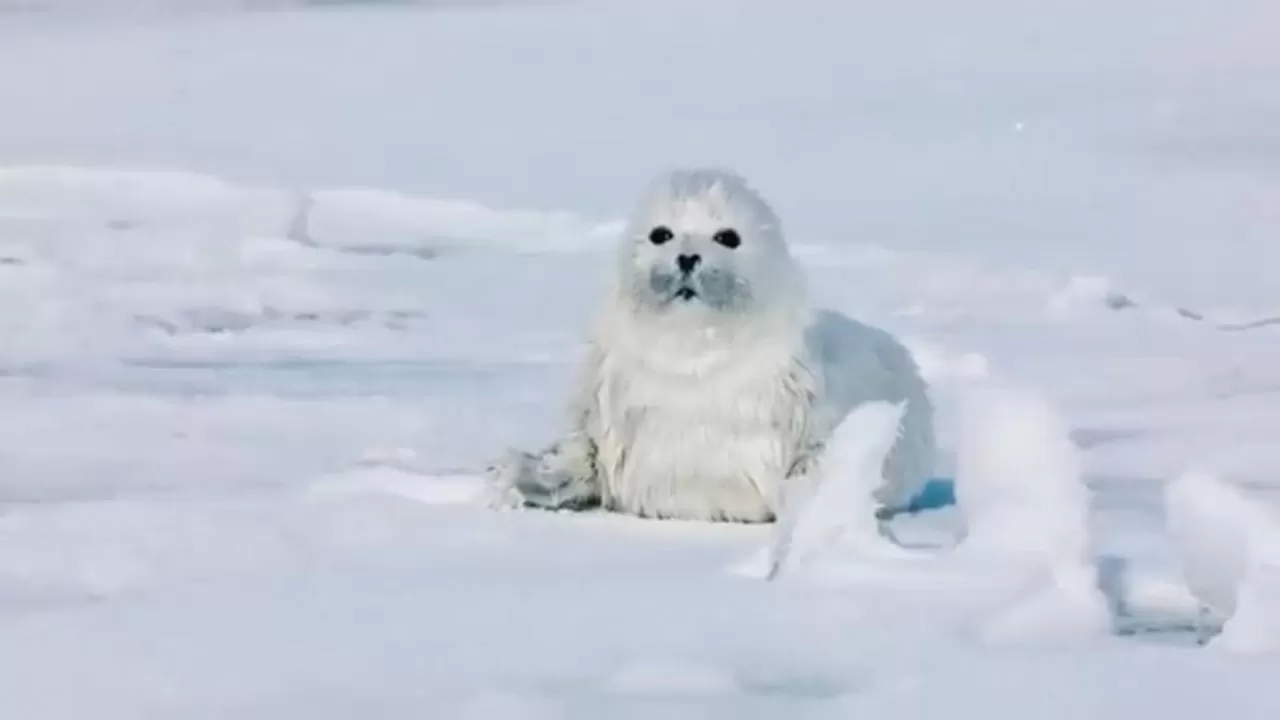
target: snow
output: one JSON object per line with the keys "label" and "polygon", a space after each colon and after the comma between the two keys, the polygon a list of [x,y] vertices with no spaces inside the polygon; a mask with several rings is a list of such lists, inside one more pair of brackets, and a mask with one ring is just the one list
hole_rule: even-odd
{"label": "snow", "polygon": [[[1088,497],[1065,423],[1041,397],[1027,391],[987,387],[970,393],[960,418],[955,489],[959,519],[952,541],[894,543],[895,532],[878,528],[872,494],[882,481],[880,469],[899,428],[902,406],[869,402],[850,415],[834,433],[820,484],[805,497],[787,501],[797,507],[785,513],[770,551],[771,563],[766,578],[773,580],[803,573],[827,583],[851,582],[865,601],[884,593],[887,605],[911,607],[928,621],[917,620],[917,629],[934,624],[940,633],[977,634],[984,642],[1004,644],[1059,644],[1105,636],[1110,629],[1107,601],[1097,580],[1087,521]],[[846,508],[862,508],[860,516],[848,517]]]}
{"label": "snow", "polygon": [[1006,389],[979,388],[963,399],[957,426],[956,492],[958,505],[965,520],[965,548],[974,553],[1004,553],[1012,551],[1052,563],[1083,557],[1089,548],[1087,534],[1088,490],[1082,481],[1079,454],[1070,437],[1068,424],[1044,399],[1033,393]]}
{"label": "snow", "polygon": [[[276,4],[119,2],[0,2],[0,570],[0,716],[28,718],[670,717],[816,717],[1271,718],[1280,713],[1275,522],[1280,495],[1274,290],[1280,189],[1275,8],[1248,0],[929,4],[764,3],[641,1]],[[627,204],[655,170],[703,162],[739,169],[777,206],[818,302],[898,333],[917,357],[939,404],[942,478],[955,480],[956,506],[897,516],[859,545],[827,534],[855,522],[822,503],[803,522],[804,559],[766,581],[775,528],[647,521],[604,514],[494,511],[480,504],[478,471],[510,447],[537,447],[564,422],[564,400]],[[835,479],[815,496],[856,504],[876,450],[875,405],[845,429]]]}
{"label": "snow", "polygon": [[1203,607],[1199,622],[1203,634],[1205,625],[1217,624],[1222,634],[1211,645],[1241,652],[1280,651],[1280,611],[1277,607],[1277,561],[1280,557],[1280,516],[1253,500],[1221,479],[1201,472],[1189,472],[1167,486],[1168,527],[1178,552],[1180,567],[1189,588]]}
{"label": "snow", "polygon": [[1010,606],[989,622],[986,634],[1006,640],[1060,640],[1101,635],[1108,627],[1108,607],[1096,575],[1093,546],[1088,520],[1090,497],[1081,470],[1080,456],[1070,437],[1068,423],[1043,397],[1027,391],[982,388],[965,400],[958,422],[956,485],[957,505],[964,519],[965,535],[958,552],[996,566],[1003,576],[1020,572],[1026,578]]}
{"label": "snow", "polygon": [[1236,611],[1238,590],[1249,570],[1254,541],[1251,537],[1259,532],[1258,523],[1245,499],[1217,479],[1197,473],[1189,473],[1169,484],[1166,493],[1169,535],[1179,550],[1180,566],[1191,590],[1208,609],[1229,618]]}
{"label": "snow", "polygon": [[877,503],[874,494],[885,482],[882,470],[890,452],[901,431],[901,423],[907,404],[902,403],[868,402],[854,409],[833,432],[820,468],[814,477],[803,478],[803,484],[789,488],[784,496],[784,505],[768,555],[770,562],[766,576],[772,579],[837,544],[857,562],[873,561],[879,556],[900,557],[901,549],[882,537],[877,519]]}

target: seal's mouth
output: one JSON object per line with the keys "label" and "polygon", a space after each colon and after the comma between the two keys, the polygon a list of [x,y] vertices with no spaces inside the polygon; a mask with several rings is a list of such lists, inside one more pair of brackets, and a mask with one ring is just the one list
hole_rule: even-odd
{"label": "seal's mouth", "polygon": [[692,287],[685,286],[678,289],[674,294],[675,297],[682,300],[687,301],[691,300],[697,297],[697,293]]}

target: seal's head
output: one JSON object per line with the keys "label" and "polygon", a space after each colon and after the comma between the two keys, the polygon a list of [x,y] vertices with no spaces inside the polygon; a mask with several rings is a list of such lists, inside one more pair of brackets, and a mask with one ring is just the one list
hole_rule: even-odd
{"label": "seal's head", "polygon": [[801,275],[787,248],[778,217],[761,196],[738,175],[721,169],[675,170],[656,179],[643,196],[630,221],[622,243],[619,280],[620,298],[633,312],[671,321],[692,320],[701,325],[729,325],[746,321],[757,324],[763,317],[794,309],[804,302]]}

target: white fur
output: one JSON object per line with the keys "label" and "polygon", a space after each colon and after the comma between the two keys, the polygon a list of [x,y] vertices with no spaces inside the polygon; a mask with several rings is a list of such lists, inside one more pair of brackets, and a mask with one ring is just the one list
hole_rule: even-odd
{"label": "white fur", "polygon": [[[658,179],[642,199],[622,240],[615,288],[605,301],[595,328],[574,406],[574,432],[540,454],[515,453],[491,469],[499,503],[579,508],[598,503],[611,510],[651,517],[758,522],[775,520],[790,481],[818,470],[823,448],[836,426],[854,408],[867,401],[906,402],[901,436],[885,463],[885,482],[876,499],[886,505],[904,504],[923,485],[933,465],[932,405],[913,359],[890,335],[832,312],[810,310],[802,275],[787,249],[779,220],[763,199],[735,174],[714,170],[673,172]],[[669,281],[679,255],[700,255],[698,270],[684,282],[699,292],[694,300],[676,300],[656,289],[670,287],[650,278]],[[742,240],[733,250],[712,240],[721,228],[734,228]],[[673,237],[659,246],[649,241],[649,232],[658,224],[671,229]]]}

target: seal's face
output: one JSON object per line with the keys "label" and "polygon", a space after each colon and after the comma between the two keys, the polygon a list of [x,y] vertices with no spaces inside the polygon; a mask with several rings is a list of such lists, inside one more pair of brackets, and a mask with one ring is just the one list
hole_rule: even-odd
{"label": "seal's face", "polygon": [[790,294],[796,271],[783,241],[777,218],[761,198],[738,177],[718,170],[679,171],[660,178],[642,201],[628,229],[622,261],[622,284],[636,309],[658,314],[738,315],[759,313]]}
{"label": "seal's face", "polygon": [[650,253],[647,287],[649,303],[656,307],[699,304],[720,312],[741,311],[751,303],[751,282],[736,269],[733,256],[727,252],[741,247],[741,235],[731,224],[712,230],[690,230],[687,225],[673,223],[680,232],[667,225],[654,225],[646,239],[654,248]]}

